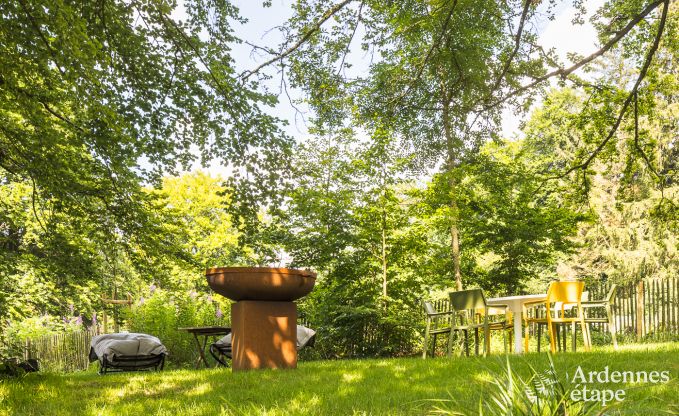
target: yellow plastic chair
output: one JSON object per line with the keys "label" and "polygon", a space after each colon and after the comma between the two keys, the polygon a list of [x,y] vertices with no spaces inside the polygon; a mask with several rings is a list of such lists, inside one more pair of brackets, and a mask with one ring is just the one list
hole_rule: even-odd
{"label": "yellow plastic chair", "polygon": [[[550,349],[552,353],[556,353],[556,335],[557,329],[556,325],[571,323],[573,334],[575,334],[576,324],[580,323],[586,350],[591,350],[591,342],[585,321],[585,317],[582,305],[582,295],[584,288],[584,282],[569,281],[567,282],[552,282],[549,287],[546,299],[539,301],[528,302],[523,305],[523,316],[525,331],[524,344],[524,350],[528,351],[530,335],[529,328],[531,323],[538,324],[546,324],[550,337]],[[566,306],[571,306],[570,310],[575,309],[575,316],[566,316]],[[540,311],[545,315],[541,317]],[[575,337],[573,337],[573,343],[575,343]]]}

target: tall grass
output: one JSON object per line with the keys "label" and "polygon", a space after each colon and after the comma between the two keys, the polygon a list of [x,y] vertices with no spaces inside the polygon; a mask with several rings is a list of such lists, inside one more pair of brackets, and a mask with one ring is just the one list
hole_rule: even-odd
{"label": "tall grass", "polygon": [[528,377],[523,377],[513,370],[508,355],[503,373],[493,372],[493,380],[486,393],[479,402],[478,410],[463,412],[459,410],[463,405],[453,398],[449,399],[439,400],[430,413],[434,415],[460,415],[519,416],[586,416],[604,414],[607,408],[597,409],[595,402],[575,401],[571,400],[571,391],[579,385],[571,386],[566,375],[560,377],[555,367],[553,357],[549,354],[549,365],[546,370],[538,371],[529,363],[530,373]]}

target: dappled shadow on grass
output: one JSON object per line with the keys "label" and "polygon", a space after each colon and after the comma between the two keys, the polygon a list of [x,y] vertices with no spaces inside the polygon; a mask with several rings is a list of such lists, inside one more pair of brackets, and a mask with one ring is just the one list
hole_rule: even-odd
{"label": "dappled shadow on grass", "polygon": [[[166,371],[161,373],[134,373],[100,376],[92,374],[52,375],[33,375],[5,387],[3,404],[10,414],[95,414],[100,415],[142,414],[146,415],[253,414],[284,415],[351,414],[355,412],[373,414],[424,414],[435,404],[430,400],[452,398],[461,409],[477,409],[479,400],[496,376],[504,371],[505,357],[497,355],[490,357],[464,357],[432,359],[395,359],[324,361],[301,363],[298,370],[268,370],[233,373],[228,369]],[[674,384],[646,386],[636,389],[629,385],[628,399],[632,409],[635,402],[642,402],[647,408],[675,398],[671,388],[676,388],[678,343],[668,347],[632,348],[618,352],[568,353],[555,355],[554,362],[561,378],[571,374],[579,364],[586,370],[602,370],[608,365],[613,370],[671,370]],[[512,368],[525,377],[529,375],[531,365],[538,371],[548,368],[548,356],[544,353],[510,357]]]}
{"label": "dappled shadow on grass", "polygon": [[[425,368],[417,360],[355,360],[347,361],[312,363],[301,365],[297,371],[256,371],[232,374],[229,370],[176,371],[159,374],[119,374],[107,376],[75,375],[65,377],[51,376],[42,382],[36,377],[24,381],[22,389],[17,383],[14,394],[21,397],[10,402],[11,414],[31,413],[44,414],[126,414],[138,412],[155,415],[161,408],[164,412],[186,414],[186,408],[213,414],[233,414],[269,411],[273,414],[346,414],[355,409],[375,413],[387,413],[391,409],[413,409],[415,400],[434,397],[445,392],[445,385],[441,380],[433,385],[429,378],[456,372],[456,368],[463,364],[463,360],[437,360],[429,362]],[[26,399],[29,391],[42,383],[50,386],[61,394],[49,394],[43,399],[63,405],[48,406]],[[413,364],[423,370],[413,371]]]}
{"label": "dappled shadow on grass", "polygon": [[[336,362],[331,366],[303,368],[305,374],[300,374],[300,380],[288,380],[295,384],[266,404],[259,400],[259,411],[279,410],[281,414],[295,403],[311,398],[318,398],[314,411],[320,414],[350,414],[354,411],[366,412],[370,414],[391,414],[400,413],[421,414],[432,406],[430,399],[444,397],[450,394],[462,398],[464,402],[473,397],[470,382],[476,372],[486,372],[485,367],[481,366],[483,359],[471,359],[456,358],[424,361],[419,359],[362,360]],[[241,408],[240,404],[235,404],[229,407],[235,409]]]}

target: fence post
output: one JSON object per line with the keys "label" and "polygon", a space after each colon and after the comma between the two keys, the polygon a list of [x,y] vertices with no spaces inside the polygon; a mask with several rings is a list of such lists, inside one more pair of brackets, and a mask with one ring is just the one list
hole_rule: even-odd
{"label": "fence post", "polygon": [[645,331],[644,324],[644,281],[640,280],[636,287],[636,335],[637,341],[640,341],[643,336]]}

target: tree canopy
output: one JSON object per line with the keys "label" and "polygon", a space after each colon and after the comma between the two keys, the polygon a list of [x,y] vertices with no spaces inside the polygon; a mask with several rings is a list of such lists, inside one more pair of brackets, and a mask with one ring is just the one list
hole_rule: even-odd
{"label": "tree canopy", "polygon": [[[640,95],[652,94],[657,72],[665,65],[658,49],[676,38],[675,18],[668,21],[670,1],[619,1],[606,3],[593,15],[592,22],[598,33],[601,48],[587,56],[573,56],[571,65],[560,63],[554,51],[546,50],[539,44],[539,18],[554,16],[555,1],[545,4],[528,0],[507,2],[450,0],[423,2],[342,1],[329,6],[319,0],[298,1],[290,27],[285,28],[285,40],[271,58],[243,76],[250,79],[271,64],[306,92],[306,100],[317,115],[313,122],[323,129],[347,127],[370,135],[377,128],[387,130],[397,138],[405,152],[413,156],[412,169],[420,174],[440,171],[446,173],[451,254],[457,287],[462,288],[460,250],[461,208],[459,199],[465,190],[457,187],[455,170],[474,163],[484,142],[499,139],[502,110],[510,110],[519,115],[526,111],[551,80],[572,84],[589,93],[588,114],[581,119],[591,134],[583,135],[571,158],[557,170],[542,171],[545,181],[568,177],[576,180],[580,188],[586,190],[593,161],[601,157],[611,157],[621,130],[638,123]],[[629,78],[611,78],[596,66],[613,55],[619,56],[622,64],[635,69]],[[630,158],[642,161],[657,175],[659,187],[669,180],[669,175],[662,175],[645,150],[643,139],[636,135],[636,152],[630,153]],[[371,59],[367,64],[350,52],[357,42]],[[587,11],[584,2],[572,2],[578,11],[574,24],[580,24]],[[352,71],[352,65],[368,67],[363,71]]]}
{"label": "tree canopy", "polygon": [[237,40],[231,27],[232,22],[240,20],[237,9],[228,1],[187,1],[183,3],[184,21],[172,16],[179,9],[176,3],[154,0],[125,2],[21,1],[0,4],[0,49],[0,163],[5,183],[27,183],[31,188],[36,220],[46,227],[51,213],[60,211],[87,222],[104,233],[116,233],[126,239],[139,237],[145,228],[146,200],[140,187],[146,183],[158,183],[163,175],[190,168],[196,160],[205,162],[216,159],[233,169],[233,185],[248,183],[258,185],[241,194],[267,197],[276,186],[279,166],[284,162],[289,140],[279,129],[280,121],[261,109],[274,103],[275,98],[258,92],[255,83],[244,84],[236,76],[230,50]]}

